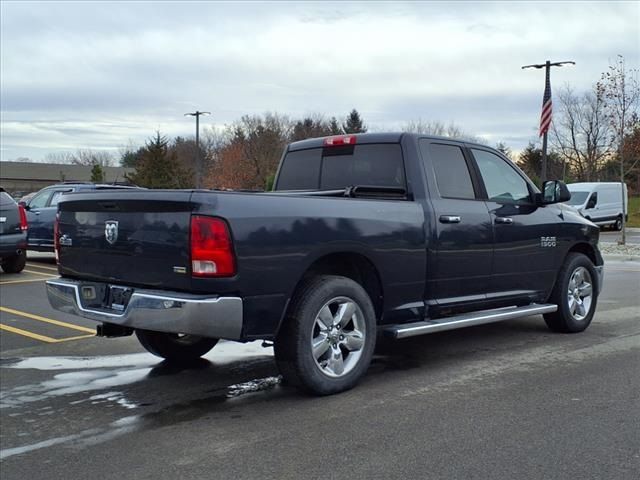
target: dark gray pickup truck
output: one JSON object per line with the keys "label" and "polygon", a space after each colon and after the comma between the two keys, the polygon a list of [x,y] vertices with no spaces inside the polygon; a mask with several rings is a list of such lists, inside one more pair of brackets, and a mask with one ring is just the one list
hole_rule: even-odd
{"label": "dark gray pickup truck", "polygon": [[59,203],[55,240],[61,278],[47,281],[48,298],[55,308],[100,322],[97,334],[108,337],[135,334],[148,351],[171,361],[185,361],[206,354],[220,338],[241,341],[261,339],[274,341],[276,362],[288,382],[315,394],[335,393],[353,387],[368,369],[378,335],[401,338],[543,313],[547,325],[556,332],[580,332],[591,323],[602,284],[603,262],[598,246],[599,228],[562,203],[571,197],[564,183],[556,181],[545,182],[542,192],[506,157],[486,146],[420,135],[375,133],[311,139],[290,144],[282,157],[273,192],[254,193],[207,190],[171,191],[134,190],[65,194]]}

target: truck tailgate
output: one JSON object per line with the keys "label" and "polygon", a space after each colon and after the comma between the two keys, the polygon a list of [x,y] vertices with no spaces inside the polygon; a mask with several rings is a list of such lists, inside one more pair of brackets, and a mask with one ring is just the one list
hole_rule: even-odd
{"label": "truck tailgate", "polygon": [[190,276],[189,230],[192,207],[190,191],[140,191],[117,191],[68,194],[59,204],[59,270],[62,275],[104,282],[179,290],[189,290],[191,281]]}

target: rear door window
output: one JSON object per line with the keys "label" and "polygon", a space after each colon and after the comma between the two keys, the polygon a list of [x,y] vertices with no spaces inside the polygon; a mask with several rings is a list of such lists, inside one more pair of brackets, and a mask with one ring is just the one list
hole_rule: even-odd
{"label": "rear door window", "polygon": [[426,140],[420,140],[420,147],[423,159],[429,157],[433,166],[437,186],[441,197],[446,198],[471,199],[475,199],[475,193],[470,173],[461,147],[454,145],[430,143]]}
{"label": "rear door window", "polygon": [[283,162],[279,176],[277,190],[296,190],[317,189],[328,190],[345,188],[349,186],[384,186],[406,188],[404,169],[401,147],[399,144],[363,144],[318,148],[291,152],[287,154]]}

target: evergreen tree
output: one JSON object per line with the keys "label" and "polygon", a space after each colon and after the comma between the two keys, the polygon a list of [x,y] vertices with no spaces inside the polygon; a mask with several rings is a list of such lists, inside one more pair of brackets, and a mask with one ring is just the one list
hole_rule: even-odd
{"label": "evergreen tree", "polygon": [[131,168],[135,168],[139,160],[140,160],[145,149],[144,147],[141,147],[136,150],[132,149],[128,149],[121,154],[120,165],[123,167]]}
{"label": "evergreen tree", "polygon": [[353,109],[347,117],[345,123],[343,123],[342,129],[346,134],[359,133],[365,133],[367,130],[366,124],[365,126],[360,115],[356,109]]}
{"label": "evergreen tree", "polygon": [[103,183],[105,178],[105,174],[104,170],[100,164],[99,163],[95,163],[92,168],[91,171],[91,182],[96,183]]}
{"label": "evergreen tree", "polygon": [[[541,171],[542,159],[542,150],[536,147],[534,143],[530,142],[526,148],[520,153],[516,163],[536,185],[541,185],[539,176]],[[571,174],[566,167],[565,163],[562,161],[557,152],[550,151],[547,158],[548,166],[548,177],[551,179],[559,179],[568,180]]]}
{"label": "evergreen tree", "polygon": [[329,126],[330,134],[333,135],[339,135],[344,133],[337,120],[335,117],[332,117],[330,121]]}
{"label": "evergreen tree", "polygon": [[127,180],[138,186],[149,188],[188,188],[192,187],[190,180],[190,172],[186,171],[178,162],[176,152],[169,149],[169,143],[166,137],[161,135],[160,132],[156,132],[156,136],[149,139],[142,150],[136,165],[136,171],[132,174],[126,176]]}
{"label": "evergreen tree", "polygon": [[293,141],[303,140],[309,138],[322,137],[332,134],[331,129],[329,124],[320,118],[306,117],[304,119],[300,120],[295,123],[290,137],[292,142]]}
{"label": "evergreen tree", "polygon": [[511,148],[507,146],[504,142],[500,142],[496,145],[496,149],[506,156],[508,158],[513,160],[512,155],[513,156]]}

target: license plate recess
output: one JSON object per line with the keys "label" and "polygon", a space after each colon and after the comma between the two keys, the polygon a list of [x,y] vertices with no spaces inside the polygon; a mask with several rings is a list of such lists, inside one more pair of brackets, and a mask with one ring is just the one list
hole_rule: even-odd
{"label": "license plate recess", "polygon": [[126,308],[133,292],[132,288],[117,286],[109,286],[109,294],[108,298],[107,307],[117,311],[124,311]]}

